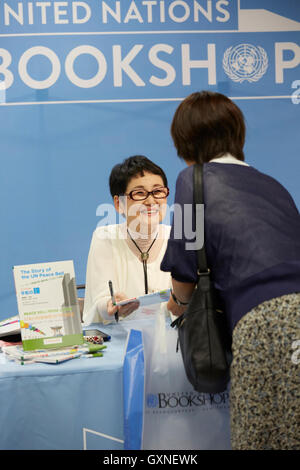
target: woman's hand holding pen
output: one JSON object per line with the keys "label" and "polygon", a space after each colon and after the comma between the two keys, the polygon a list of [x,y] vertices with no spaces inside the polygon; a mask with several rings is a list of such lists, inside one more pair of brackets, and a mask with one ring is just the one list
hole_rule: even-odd
{"label": "woman's hand holding pen", "polygon": [[[139,303],[138,301],[134,301],[129,303],[125,305],[119,306],[113,305],[113,303],[111,299],[107,301],[107,307],[108,315],[113,316],[114,316],[118,310],[119,316],[124,317],[129,315],[139,307]],[[115,293],[115,301],[118,302],[128,299],[128,295],[127,297],[124,293]]]}

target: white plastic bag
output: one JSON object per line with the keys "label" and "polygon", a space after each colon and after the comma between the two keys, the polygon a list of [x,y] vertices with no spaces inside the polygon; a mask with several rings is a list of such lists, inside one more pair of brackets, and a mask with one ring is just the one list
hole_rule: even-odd
{"label": "white plastic bag", "polygon": [[[130,386],[131,393],[127,395],[127,425],[125,425],[125,448],[130,448],[130,440],[126,434],[126,429],[129,430],[131,421],[141,414],[139,422],[143,421],[143,425],[138,428],[143,430],[139,441],[142,449],[184,450],[205,450],[230,449],[229,391],[218,394],[203,394],[194,391],[186,376],[180,351],[176,353],[177,339],[177,331],[171,328],[162,308],[158,309],[153,324],[146,323],[140,326],[143,351],[143,358],[139,349],[140,363],[136,355],[135,360],[131,352],[131,369],[139,368],[141,371],[141,361],[144,362],[144,378],[140,372],[138,381],[137,374],[131,373],[131,380],[129,375],[124,383],[126,390]],[[143,411],[141,404],[141,383],[144,379],[144,390]],[[134,375],[136,384],[132,383]]]}

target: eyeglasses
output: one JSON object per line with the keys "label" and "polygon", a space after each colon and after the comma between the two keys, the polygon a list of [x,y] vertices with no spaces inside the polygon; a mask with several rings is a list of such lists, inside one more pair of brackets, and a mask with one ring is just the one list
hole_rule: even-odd
{"label": "eyeglasses", "polygon": [[145,200],[149,197],[150,193],[152,195],[154,199],[162,199],[166,198],[169,194],[169,188],[165,187],[161,187],[163,188],[158,188],[151,191],[143,190],[144,189],[134,190],[127,194],[125,192],[125,195],[129,196],[129,198],[135,201],[140,201]]}

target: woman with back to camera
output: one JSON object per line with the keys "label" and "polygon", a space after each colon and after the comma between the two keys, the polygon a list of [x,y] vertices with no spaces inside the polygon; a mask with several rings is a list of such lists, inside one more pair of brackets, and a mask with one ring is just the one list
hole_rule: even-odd
{"label": "woman with back to camera", "polygon": [[[175,202],[181,206],[193,203],[193,164],[198,163],[203,164],[204,206],[204,224],[206,253],[214,285],[220,295],[232,333],[232,351],[230,404],[231,424],[231,440],[233,449],[300,449],[299,416],[300,403],[297,361],[292,361],[295,343],[299,339],[300,309],[300,216],[292,197],[280,183],[245,163],[243,150],[245,139],[245,126],[242,112],[230,99],[221,94],[202,91],[188,96],[178,107],[173,118],[171,132],[178,155],[189,165],[177,177]],[[167,307],[175,316],[183,313],[197,283],[197,259],[195,251],[185,251],[185,239],[174,239],[173,226],[161,270],[171,272],[173,291]]]}
{"label": "woman with back to camera", "polygon": [[108,282],[112,281],[116,302],[169,288],[171,280],[169,274],[160,270],[161,261],[165,251],[170,231],[170,227],[161,223],[164,218],[166,211],[167,198],[169,193],[167,178],[163,170],[157,165],[144,156],[137,156],[128,157],[120,164],[115,165],[111,172],[109,181],[110,191],[114,201],[115,209],[126,218],[124,223],[97,227],[93,235],[89,252],[86,277],[86,286],[83,319],[85,324],[96,322],[102,322],[107,323],[113,320],[117,311],[120,318],[126,317],[139,307],[138,303],[134,302],[118,307],[113,305],[111,298]]}

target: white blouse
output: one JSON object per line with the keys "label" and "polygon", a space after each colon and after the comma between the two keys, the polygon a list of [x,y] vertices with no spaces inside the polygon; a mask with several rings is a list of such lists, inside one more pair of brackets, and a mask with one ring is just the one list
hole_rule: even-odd
{"label": "white blouse", "polygon": [[[94,231],[90,247],[87,264],[85,298],[84,304],[83,319],[85,324],[101,322],[108,323],[114,319],[107,314],[107,303],[110,298],[110,293],[108,285],[108,280],[112,281],[115,293],[120,292],[126,294],[128,298],[136,297],[145,294],[144,277],[143,265],[139,257],[136,256],[129,247],[124,236],[124,228],[120,225],[111,225],[107,226],[100,226]],[[162,246],[158,255],[154,261],[147,263],[148,287],[149,293],[172,287],[170,273],[164,272],[160,270],[160,265],[166,250],[168,240],[170,233],[170,226],[160,224],[159,227],[159,237],[163,238]]]}
{"label": "white blouse", "polygon": [[223,157],[218,157],[213,159],[209,161],[209,163],[214,162],[218,163],[231,164],[237,164],[246,166],[250,166],[244,161],[238,160],[237,158],[233,156],[229,153],[227,153],[222,156]]}

